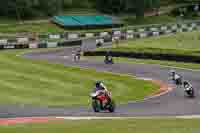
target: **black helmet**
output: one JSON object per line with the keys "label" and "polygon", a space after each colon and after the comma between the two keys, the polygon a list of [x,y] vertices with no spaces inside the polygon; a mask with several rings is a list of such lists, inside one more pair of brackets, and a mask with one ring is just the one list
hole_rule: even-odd
{"label": "black helmet", "polygon": [[97,81],[95,84],[95,85],[98,89],[101,85],[103,83],[101,81]]}
{"label": "black helmet", "polygon": [[184,86],[188,86],[189,84],[189,82],[188,81],[184,81],[184,84],[183,82]]}
{"label": "black helmet", "polygon": [[170,70],[170,75],[173,76],[177,73],[176,72],[175,70]]}
{"label": "black helmet", "polygon": [[176,71],[174,70],[170,70],[170,73],[176,73]]}

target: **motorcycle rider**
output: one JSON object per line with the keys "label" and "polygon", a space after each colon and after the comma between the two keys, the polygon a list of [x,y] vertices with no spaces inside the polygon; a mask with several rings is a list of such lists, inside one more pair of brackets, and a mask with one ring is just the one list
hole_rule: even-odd
{"label": "motorcycle rider", "polygon": [[79,50],[75,50],[74,53],[74,61],[79,61],[81,56],[81,49],[77,49]]}
{"label": "motorcycle rider", "polygon": [[[95,87],[94,92],[100,95],[101,94],[105,95],[109,103],[110,99],[111,101],[110,97],[111,97],[110,93],[107,88],[103,83],[102,81],[98,81],[95,83]],[[103,104],[101,100],[100,103],[101,101],[100,105],[101,103],[101,108],[103,108]]]}
{"label": "motorcycle rider", "polygon": [[183,85],[185,90],[186,91],[190,91],[192,89],[192,85],[187,81],[184,81]]}
{"label": "motorcycle rider", "polygon": [[187,94],[188,96],[193,97],[194,97],[194,89],[190,82],[186,81],[184,81],[183,84],[184,90]]}
{"label": "motorcycle rider", "polygon": [[111,64],[109,63],[113,64],[113,59],[110,51],[107,51],[105,55],[105,63],[107,64]]}
{"label": "motorcycle rider", "polygon": [[95,90],[94,91],[98,93],[98,92],[101,93],[99,92],[108,93],[110,92],[108,91],[106,86],[104,85],[102,81],[97,81],[95,84]]}
{"label": "motorcycle rider", "polygon": [[176,82],[176,84],[180,84],[179,83],[182,79],[182,77],[178,74],[177,74],[175,70],[171,70],[170,73],[172,77],[172,80]]}

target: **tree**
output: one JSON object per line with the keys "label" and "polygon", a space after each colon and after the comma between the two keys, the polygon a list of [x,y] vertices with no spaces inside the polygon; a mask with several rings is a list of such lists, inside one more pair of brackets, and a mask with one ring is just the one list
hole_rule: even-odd
{"label": "tree", "polygon": [[135,10],[136,18],[140,18],[139,19],[144,17],[145,7],[145,0],[135,0]]}
{"label": "tree", "polygon": [[130,12],[130,8],[136,15],[138,19],[144,16],[144,14],[145,10],[151,8],[155,7],[159,7],[159,1],[162,1],[160,0],[81,0],[81,3],[80,0],[3,0],[0,5],[0,15],[2,16],[15,17],[19,19],[19,20],[23,19],[30,18],[37,16],[51,16],[55,15],[59,13],[65,9],[72,8],[91,8],[95,7],[100,11],[106,13],[113,14],[117,14],[122,13],[126,11]]}
{"label": "tree", "polygon": [[126,1],[124,0],[96,0],[97,9],[105,13],[118,14],[121,12],[124,12],[125,10],[126,5]]}

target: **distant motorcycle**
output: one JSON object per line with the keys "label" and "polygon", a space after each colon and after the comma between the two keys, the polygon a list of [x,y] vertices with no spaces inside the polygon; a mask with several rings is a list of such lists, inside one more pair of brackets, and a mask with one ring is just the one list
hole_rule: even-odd
{"label": "distant motorcycle", "polygon": [[104,63],[107,64],[114,64],[113,58],[110,52],[111,51],[107,51],[105,56]]}
{"label": "distant motorcycle", "polygon": [[104,63],[107,64],[114,64],[114,62],[112,56],[107,56],[109,57],[105,57]]}
{"label": "distant motorcycle", "polygon": [[192,98],[196,96],[195,95],[194,89],[190,83],[186,81],[185,80],[183,84],[184,90],[184,91],[186,95],[187,96]]}
{"label": "distant motorcycle", "polygon": [[73,55],[74,61],[77,62],[75,61],[80,61],[81,55],[81,50],[76,51]]}
{"label": "distant motorcycle", "polygon": [[170,76],[172,81],[177,85],[182,85],[183,83],[183,77],[175,72],[176,71],[172,71],[171,73],[170,71]]}
{"label": "distant motorcycle", "polygon": [[107,112],[105,111],[111,112],[111,113],[115,111],[115,104],[114,100],[112,100],[111,96],[111,92],[109,97],[104,94],[105,93],[93,92],[95,93],[91,93],[90,95],[92,99],[92,107],[95,113],[96,112]]}

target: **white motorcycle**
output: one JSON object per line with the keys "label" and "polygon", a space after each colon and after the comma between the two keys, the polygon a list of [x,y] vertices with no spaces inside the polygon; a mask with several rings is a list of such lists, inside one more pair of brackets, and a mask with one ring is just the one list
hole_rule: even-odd
{"label": "white motorcycle", "polygon": [[183,84],[184,90],[184,91],[186,95],[187,96],[192,98],[196,96],[195,95],[194,89],[190,83],[186,81],[185,80]]}
{"label": "white motorcycle", "polygon": [[183,77],[182,76],[178,74],[173,71],[174,72],[170,72],[170,76],[172,81],[177,85],[182,85],[183,83]]}

